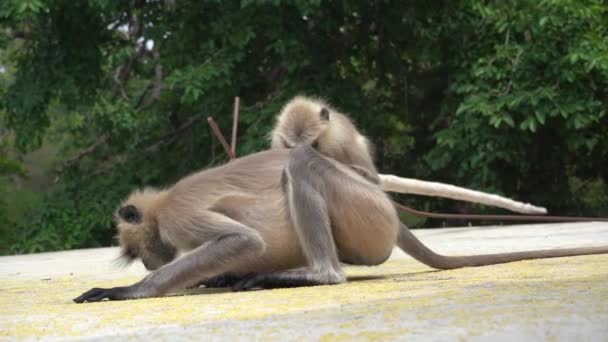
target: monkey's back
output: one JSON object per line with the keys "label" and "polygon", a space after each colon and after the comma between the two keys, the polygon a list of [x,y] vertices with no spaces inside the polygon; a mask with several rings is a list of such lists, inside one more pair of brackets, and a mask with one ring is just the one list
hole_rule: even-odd
{"label": "monkey's back", "polygon": [[282,182],[283,171],[288,162],[290,149],[264,151],[234,160],[224,165],[195,173],[182,179],[169,190],[168,200],[172,204],[164,210],[170,211],[164,217],[174,217],[195,212],[210,211],[220,213],[257,231],[266,242],[266,251],[259,259],[251,260],[252,264],[243,265],[244,272],[259,271],[268,271],[288,268],[300,265],[305,261],[293,228],[290,222]]}
{"label": "monkey's back", "polygon": [[217,198],[218,192],[223,194],[228,191],[257,194],[261,191],[275,191],[280,188],[282,172],[286,165],[289,157],[289,150],[271,150],[257,153],[234,160],[220,166],[194,173],[178,181],[170,190],[171,197],[186,197],[196,201],[212,202]]}

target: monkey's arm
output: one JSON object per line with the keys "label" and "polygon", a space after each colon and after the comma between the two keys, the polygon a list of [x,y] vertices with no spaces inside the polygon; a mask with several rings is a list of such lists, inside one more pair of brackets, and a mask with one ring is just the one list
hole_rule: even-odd
{"label": "monkey's arm", "polygon": [[[221,214],[211,212],[207,212],[200,222],[194,221],[201,225],[186,227],[195,235],[200,232],[205,235],[210,233],[216,235],[203,242],[191,252],[151,273],[140,281],[129,286],[106,289],[100,288],[93,288],[73,300],[77,303],[102,301],[103,299],[120,300],[160,296],[175,288],[184,288],[206,278],[229,272],[233,267],[261,254],[265,248],[265,243],[259,234],[254,230]],[[185,227],[178,228],[174,229],[184,229]]]}
{"label": "monkey's arm", "polygon": [[[290,159],[285,171],[287,202],[292,223],[305,256],[307,265],[301,268],[274,272],[253,274],[244,278],[231,287],[237,291],[259,287],[266,288],[307,286],[333,284],[337,284],[346,281],[338,258],[338,254],[331,228],[331,224],[326,201],[322,193],[325,187],[319,170],[319,166],[328,163],[318,157],[319,153],[308,146],[304,145],[294,148],[290,154]],[[313,163],[317,167],[310,167]],[[349,177],[345,173],[343,177]]]}
{"label": "monkey's arm", "polygon": [[394,175],[379,174],[381,188],[385,191],[448,198],[487,205],[502,208],[516,212],[527,214],[547,214],[546,208],[535,206],[531,204],[516,201],[503,197],[494,194],[490,194],[442,183],[425,181],[415,179],[399,177]]}

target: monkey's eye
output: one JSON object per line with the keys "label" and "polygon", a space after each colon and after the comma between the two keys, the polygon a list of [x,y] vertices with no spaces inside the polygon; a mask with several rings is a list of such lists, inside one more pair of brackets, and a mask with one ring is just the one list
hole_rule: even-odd
{"label": "monkey's eye", "polygon": [[125,206],[120,208],[118,212],[118,215],[124,220],[129,223],[141,223],[141,214],[137,208],[133,205],[127,205]]}
{"label": "monkey's eye", "polygon": [[319,140],[316,140],[311,144],[312,148],[317,149],[318,149],[319,144],[318,141]]}

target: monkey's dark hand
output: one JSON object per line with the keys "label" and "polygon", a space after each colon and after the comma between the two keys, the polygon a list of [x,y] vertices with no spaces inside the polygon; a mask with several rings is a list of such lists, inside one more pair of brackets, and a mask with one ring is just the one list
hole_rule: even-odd
{"label": "monkey's dark hand", "polygon": [[114,300],[124,300],[134,298],[133,293],[130,286],[125,287],[116,287],[108,289],[100,288],[94,288],[84,293],[80,296],[72,300],[77,303],[102,301],[103,299]]}

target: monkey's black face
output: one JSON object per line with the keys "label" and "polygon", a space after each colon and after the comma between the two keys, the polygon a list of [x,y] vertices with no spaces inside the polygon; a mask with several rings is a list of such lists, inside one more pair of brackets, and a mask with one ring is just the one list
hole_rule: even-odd
{"label": "monkey's black face", "polygon": [[125,266],[130,264],[135,261],[139,257],[136,249],[132,247],[128,246],[122,246],[120,254],[120,258]]}
{"label": "monkey's black face", "polygon": [[281,138],[281,141],[285,148],[293,148],[297,146],[310,144],[314,144],[322,133],[326,127],[317,125],[311,125],[304,127],[299,127],[299,131],[291,132],[287,138]]}
{"label": "monkey's black face", "polygon": [[141,223],[142,219],[142,216],[140,212],[137,207],[134,206],[129,204],[122,207],[118,210],[118,216],[126,222],[132,224],[137,224]]}
{"label": "monkey's black face", "polygon": [[157,269],[172,261],[176,255],[176,250],[156,239],[151,239],[141,246],[133,246],[126,244],[122,246],[120,258],[128,265],[137,259],[140,259],[147,270],[152,271]]}
{"label": "monkey's black face", "polygon": [[177,252],[174,248],[163,243],[159,240],[150,241],[151,245],[147,246],[147,248],[140,256],[142,262],[147,270],[153,271],[169,263],[175,259]]}

